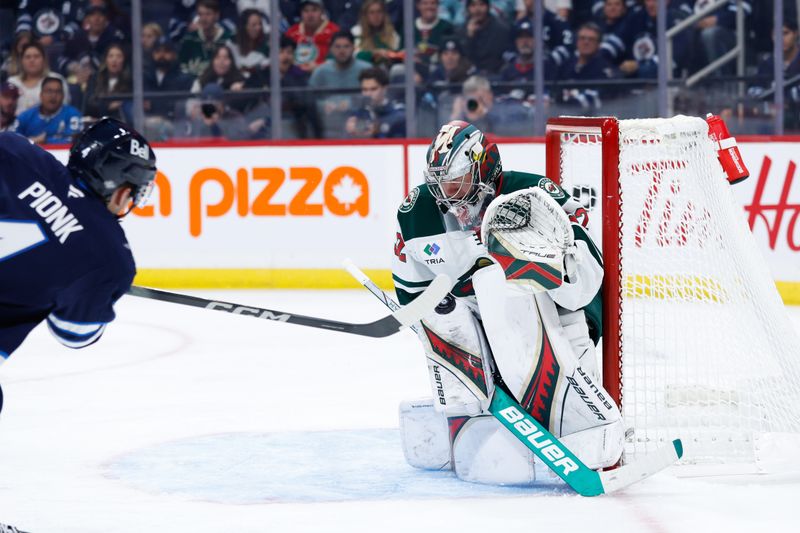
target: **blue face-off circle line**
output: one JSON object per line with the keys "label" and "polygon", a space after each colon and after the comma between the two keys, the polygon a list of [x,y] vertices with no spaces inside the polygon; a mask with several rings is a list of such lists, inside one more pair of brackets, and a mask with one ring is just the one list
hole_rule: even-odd
{"label": "blue face-off circle line", "polygon": [[570,491],[561,485],[546,484],[540,487],[496,486],[469,483],[459,480],[452,471],[426,471],[410,467],[404,460],[398,429],[368,429],[362,430],[261,433],[233,433],[201,436],[158,444],[127,453],[105,466],[105,476],[148,493],[167,494],[192,500],[212,501],[226,504],[303,503],[450,498],[515,497],[531,495],[562,494]]}

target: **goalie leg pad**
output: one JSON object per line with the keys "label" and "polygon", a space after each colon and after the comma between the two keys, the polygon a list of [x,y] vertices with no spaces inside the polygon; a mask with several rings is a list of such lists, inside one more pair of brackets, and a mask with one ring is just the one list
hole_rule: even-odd
{"label": "goalie leg pad", "polygon": [[499,485],[531,485],[536,481],[537,473],[536,462],[532,453],[497,421],[494,417],[487,415],[469,418],[465,420],[450,419],[451,433],[453,437],[453,461],[455,473],[461,480],[470,482]]}
{"label": "goalie leg pad", "polygon": [[401,443],[406,461],[410,466],[421,469],[434,470],[451,470],[451,453],[450,440],[446,416],[434,409],[434,400],[430,399],[423,400],[404,401],[400,404],[399,409]]}
{"label": "goalie leg pad", "polygon": [[432,314],[423,321],[418,335],[421,341],[428,360],[429,375],[436,408],[445,412],[450,416],[463,415],[476,415],[488,408],[489,400],[493,387],[490,368],[488,364],[488,345],[479,322],[467,303],[457,298],[451,297],[449,304],[441,306]]}
{"label": "goalie leg pad", "polygon": [[525,387],[524,383],[529,377],[536,362],[534,354],[538,354],[538,345],[541,339],[537,307],[533,295],[526,291],[515,289],[507,283],[502,268],[497,264],[476,271],[473,275],[473,285],[479,306],[483,327],[490,344],[495,364],[508,387],[515,395]]}
{"label": "goalie leg pad", "polygon": [[574,453],[588,467],[592,469],[598,469],[612,466],[618,462],[623,451],[624,430],[622,420],[618,419],[610,424],[594,427],[567,435],[562,435],[560,439],[563,444]]}

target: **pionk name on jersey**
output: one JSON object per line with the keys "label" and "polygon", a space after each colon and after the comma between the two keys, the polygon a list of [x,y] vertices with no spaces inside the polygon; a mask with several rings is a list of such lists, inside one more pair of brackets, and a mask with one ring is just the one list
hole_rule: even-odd
{"label": "pionk name on jersey", "polygon": [[30,207],[34,208],[35,212],[49,225],[51,230],[63,245],[71,234],[80,231],[84,229],[77,218],[72,214],[59,198],[38,181],[37,181],[17,195],[19,199],[23,199],[27,197],[31,197]]}

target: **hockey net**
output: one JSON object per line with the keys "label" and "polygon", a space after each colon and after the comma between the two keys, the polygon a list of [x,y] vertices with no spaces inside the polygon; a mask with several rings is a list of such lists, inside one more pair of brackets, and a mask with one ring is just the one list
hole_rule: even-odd
{"label": "hockey net", "polygon": [[735,201],[708,135],[706,121],[696,118],[628,120],[561,117],[547,122],[547,173],[592,210],[590,232],[602,245],[605,260],[603,362],[604,386],[620,405],[626,425],[625,460],[650,451],[680,436],[686,448],[684,463],[701,465],[724,464],[737,471],[768,469],[782,449],[797,445],[800,432],[800,344],[763,258],[747,225],[742,208]]}

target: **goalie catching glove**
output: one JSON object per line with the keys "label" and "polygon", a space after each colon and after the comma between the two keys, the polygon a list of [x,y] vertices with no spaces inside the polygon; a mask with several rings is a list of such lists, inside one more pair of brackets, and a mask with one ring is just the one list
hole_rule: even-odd
{"label": "goalie catching glove", "polygon": [[536,292],[558,288],[566,278],[574,277],[577,268],[576,247],[569,217],[555,199],[543,189],[530,188],[499,196],[490,203],[483,219],[481,234],[490,254],[502,267],[509,282],[532,289]]}

